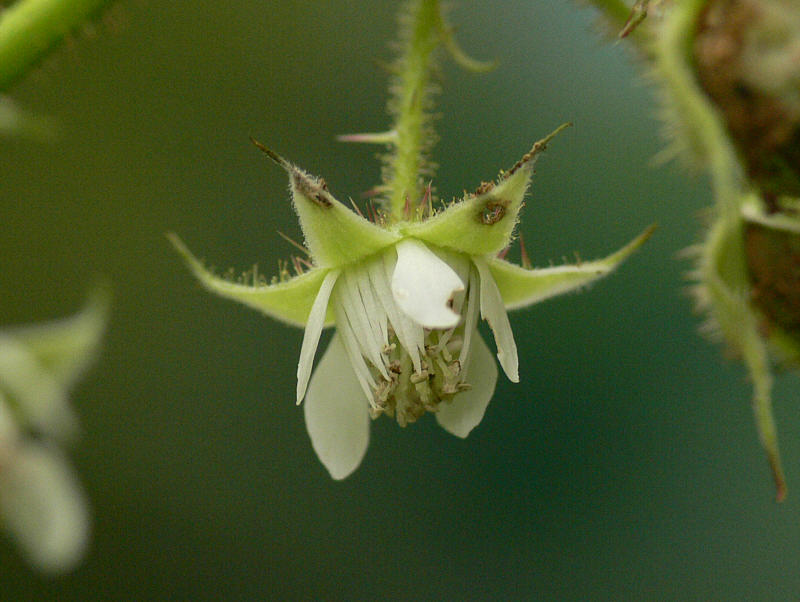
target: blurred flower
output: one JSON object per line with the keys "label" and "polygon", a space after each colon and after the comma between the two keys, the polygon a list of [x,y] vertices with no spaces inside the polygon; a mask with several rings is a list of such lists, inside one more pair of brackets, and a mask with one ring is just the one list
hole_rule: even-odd
{"label": "blurred flower", "polygon": [[88,510],[84,495],[70,466],[58,447],[77,433],[77,421],[68,403],[67,391],[83,371],[95,353],[105,326],[108,301],[104,293],[98,292],[80,313],[70,318],[46,324],[12,328],[0,332],[0,522],[16,540],[31,563],[44,572],[59,572],[71,569],[80,561],[86,548],[89,526]]}
{"label": "blurred flower", "polygon": [[[753,384],[753,407],[757,428],[776,484],[777,500],[785,498],[786,489],[771,401],[773,359],[789,367],[800,364],[800,213],[800,4],[795,0],[686,0],[663,2],[642,21],[640,10],[631,15],[638,25],[629,35],[648,59],[652,77],[660,86],[666,130],[672,139],[671,154],[696,161],[709,170],[716,205],[707,213],[708,228],[704,240],[692,249],[696,262],[694,291],[700,309],[709,316],[703,330],[724,341],[729,349],[745,363]],[[614,23],[626,9],[622,0],[591,0]]]}

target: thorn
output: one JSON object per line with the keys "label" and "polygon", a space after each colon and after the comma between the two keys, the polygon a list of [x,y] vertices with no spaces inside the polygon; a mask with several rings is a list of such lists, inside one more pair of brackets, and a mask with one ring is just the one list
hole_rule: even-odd
{"label": "thorn", "polygon": [[361,193],[361,197],[366,199],[373,198],[385,193],[388,190],[387,187],[380,185],[382,186],[376,186],[365,191]]}
{"label": "thorn", "polygon": [[428,213],[430,208],[430,202],[432,194],[432,179],[427,185],[422,199],[419,206],[420,214],[425,217]]}
{"label": "thorn", "polygon": [[522,234],[520,231],[519,236],[521,259],[521,264],[523,268],[528,269],[532,269],[532,264],[529,256],[526,250],[524,243],[524,239]]}
{"label": "thorn", "polygon": [[373,223],[377,223],[377,215],[374,204],[371,199],[369,199],[366,206],[367,212],[367,219]]}
{"label": "thorn", "polygon": [[310,257],[311,255],[309,250],[299,243],[295,241],[287,235],[282,232],[278,230],[278,234],[284,239],[307,256]]}
{"label": "thorn", "polygon": [[348,197],[351,205],[356,213],[361,217],[364,218],[365,216],[357,205],[352,198],[353,197]]}
{"label": "thorn", "polygon": [[336,136],[336,140],[342,142],[381,144],[393,144],[397,138],[397,132],[394,130],[384,132],[362,133],[340,135]]}
{"label": "thorn", "polygon": [[274,162],[283,168],[288,171],[292,171],[293,168],[291,164],[276,153],[268,148],[263,144],[256,140],[254,137],[250,136],[250,141],[260,150],[264,153]]}
{"label": "thorn", "polygon": [[291,256],[291,259],[293,267],[295,271],[298,276],[303,274],[304,272],[302,264],[299,262],[299,258],[296,256]]}
{"label": "thorn", "polygon": [[497,257],[497,258],[501,259],[505,259],[510,249],[510,245],[504,248],[500,251],[498,252]]}
{"label": "thorn", "polygon": [[768,456],[771,472],[772,472],[776,487],[776,501],[780,503],[785,500],[787,493],[787,488],[779,458],[773,454],[769,454]]}
{"label": "thorn", "polygon": [[565,122],[544,138],[534,143],[530,151],[527,153],[505,173],[501,175],[501,179],[506,179],[512,175],[523,166],[530,163],[540,154],[545,151],[549,142],[562,131],[567,128],[573,126],[572,122]]}
{"label": "thorn", "polygon": [[622,39],[626,37],[636,29],[647,16],[648,10],[649,0],[637,0],[633,6],[629,15],[622,29],[618,34],[618,38]]}
{"label": "thorn", "polygon": [[411,212],[411,206],[410,201],[408,196],[406,196],[405,199],[403,212],[406,220],[410,220]]}

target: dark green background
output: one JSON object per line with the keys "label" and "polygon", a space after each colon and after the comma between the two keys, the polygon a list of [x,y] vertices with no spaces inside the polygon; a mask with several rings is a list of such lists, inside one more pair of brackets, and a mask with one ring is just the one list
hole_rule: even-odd
{"label": "dark green background", "polygon": [[377,63],[389,59],[396,2],[347,1],[323,2],[131,2],[121,2],[95,30],[78,36],[12,91],[19,104],[57,119],[63,131],[54,145],[4,138],[0,158],[0,315],[4,324],[42,320],[75,312],[98,276],[112,280],[116,296],[103,354],[72,396],[85,430],[72,455],[94,506],[92,552],[71,576],[43,579],[30,572],[7,542],[0,542],[0,596],[4,599],[287,599],[786,600],[800,596],[800,432],[796,376],[779,378],[775,399],[790,491],[787,503],[777,506],[749,409],[750,391],[743,369],[698,335],[685,275],[692,265],[677,254],[699,238],[702,208],[711,203],[706,179],[677,164],[654,166],[651,158],[663,147],[653,94],[625,45],[604,44],[591,28],[593,13],[561,0],[494,2],[459,0],[452,15],[460,41],[473,55],[501,60],[490,75],[468,74],[444,62],[436,185],[447,198],[492,177],[564,120],[575,121],[540,161],[521,227],[535,265],[605,255],[655,221],[661,225],[655,237],[616,274],[584,293],[547,302],[511,316],[520,350],[521,383],[501,379],[484,421],[465,442],[448,435],[429,418],[403,430],[385,418],[373,424],[371,445],[361,469],[344,482],[332,482],[312,451],[293,393],[301,333],[201,291],[165,240],[165,231],[176,230],[196,252],[218,266],[269,270],[293,251],[275,230],[300,238],[283,174],[248,143],[250,134],[327,181],[338,197],[356,196],[379,179],[373,149],[336,143],[335,134],[385,129],[385,75]]}

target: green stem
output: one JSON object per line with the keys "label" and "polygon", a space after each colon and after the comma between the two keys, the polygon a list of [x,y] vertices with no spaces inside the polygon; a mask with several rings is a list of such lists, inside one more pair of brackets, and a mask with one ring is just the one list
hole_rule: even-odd
{"label": "green stem", "polygon": [[20,0],[0,14],[0,92],[5,91],[24,76],[35,64],[62,41],[64,37],[88,19],[96,15],[109,0]]}
{"label": "green stem", "polygon": [[412,9],[412,20],[406,41],[406,46],[398,64],[397,80],[392,88],[393,94],[389,107],[391,112],[396,115],[394,149],[388,159],[385,181],[389,195],[388,208],[391,222],[403,219],[407,201],[415,203],[422,197],[421,173],[424,166],[424,154],[432,138],[426,107],[429,101],[432,54],[441,37],[442,23],[437,0],[419,0]]}

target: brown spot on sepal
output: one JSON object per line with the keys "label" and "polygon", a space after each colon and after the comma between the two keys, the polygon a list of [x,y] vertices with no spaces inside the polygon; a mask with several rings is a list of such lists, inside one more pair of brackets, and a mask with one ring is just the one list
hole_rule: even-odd
{"label": "brown spot on sepal", "polygon": [[253,144],[273,161],[288,172],[292,185],[295,190],[321,207],[326,208],[332,207],[334,200],[328,191],[327,185],[324,179],[311,176],[293,165],[279,155],[251,136],[250,139]]}
{"label": "brown spot on sepal", "polygon": [[478,212],[477,217],[478,221],[485,225],[492,225],[501,221],[505,216],[511,201],[500,199],[489,199]]}
{"label": "brown spot on sepal", "polygon": [[315,178],[294,167],[290,173],[293,188],[300,194],[306,197],[319,206],[325,208],[329,208],[333,206],[333,199],[328,191],[326,182],[321,178]]}

